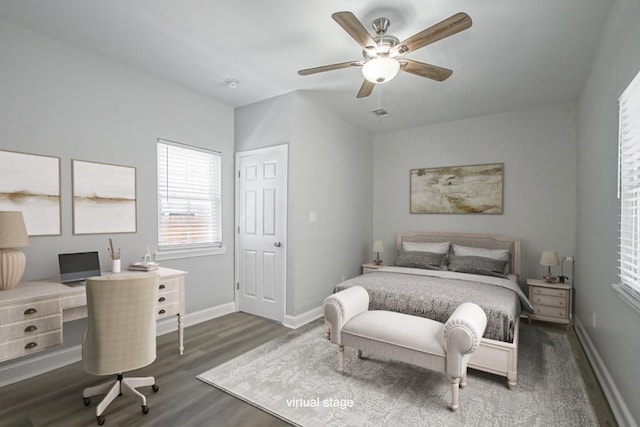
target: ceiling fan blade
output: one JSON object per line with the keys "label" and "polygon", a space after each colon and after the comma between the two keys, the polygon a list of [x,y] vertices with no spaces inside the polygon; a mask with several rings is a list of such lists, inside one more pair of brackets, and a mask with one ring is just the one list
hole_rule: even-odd
{"label": "ceiling fan blade", "polygon": [[408,59],[402,59],[400,70],[423,77],[439,81],[443,81],[452,75],[453,71],[449,69],[445,68]]}
{"label": "ceiling fan blade", "polygon": [[357,95],[357,98],[361,98],[368,97],[372,92],[375,86],[375,84],[365,79]]}
{"label": "ceiling fan blade", "polygon": [[300,70],[298,72],[299,75],[308,75],[323,72],[339,69],[346,68],[353,66],[359,66],[363,65],[364,61],[355,60],[357,61],[351,61],[329,65],[311,68]]}
{"label": "ceiling fan blade", "polygon": [[369,33],[353,13],[346,11],[332,13],[332,17],[361,47],[365,50],[369,50],[374,49],[378,46]]}
{"label": "ceiling fan blade", "polygon": [[465,12],[460,12],[414,35],[399,43],[390,50],[389,55],[392,56],[403,55],[455,34],[472,26],[472,20]]}

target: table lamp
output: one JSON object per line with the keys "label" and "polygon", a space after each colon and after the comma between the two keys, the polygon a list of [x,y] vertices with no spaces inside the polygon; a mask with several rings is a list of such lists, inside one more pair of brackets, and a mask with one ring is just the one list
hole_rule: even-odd
{"label": "table lamp", "polygon": [[376,265],[381,265],[382,261],[379,256],[379,253],[384,251],[383,246],[383,242],[379,240],[375,240],[373,244],[372,251],[376,253],[377,254],[376,259],[372,262]]}
{"label": "table lamp", "polygon": [[549,283],[555,279],[551,272],[551,266],[556,266],[560,265],[559,257],[557,251],[543,251],[539,260],[540,265],[547,266],[548,268],[547,274],[542,278]]}
{"label": "table lamp", "polygon": [[24,272],[26,261],[26,257],[24,253],[13,248],[29,246],[29,241],[28,236],[22,213],[18,211],[0,211],[0,291],[12,289],[18,284]]}

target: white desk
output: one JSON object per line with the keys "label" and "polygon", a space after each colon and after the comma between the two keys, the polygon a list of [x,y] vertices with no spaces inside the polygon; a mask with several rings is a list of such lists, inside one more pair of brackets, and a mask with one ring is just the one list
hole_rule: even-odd
{"label": "white desk", "polygon": [[[63,340],[63,322],[79,319],[87,317],[85,286],[68,286],[56,281],[35,281],[18,284],[14,289],[0,292],[0,362],[16,358],[62,344]],[[178,323],[179,341],[179,351],[182,356],[184,350],[183,341],[184,293],[186,272],[160,267],[157,271],[160,277],[158,298],[157,319],[161,319],[176,315]],[[126,271],[121,273],[102,273],[108,277],[147,274],[139,272]]]}

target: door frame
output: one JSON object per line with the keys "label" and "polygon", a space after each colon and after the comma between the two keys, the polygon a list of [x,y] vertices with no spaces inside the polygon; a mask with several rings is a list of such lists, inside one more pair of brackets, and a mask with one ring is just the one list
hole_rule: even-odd
{"label": "door frame", "polygon": [[283,226],[281,242],[283,246],[282,252],[283,260],[283,275],[282,302],[283,312],[281,313],[282,317],[279,321],[282,325],[286,317],[287,299],[287,275],[288,271],[287,264],[288,242],[287,232],[288,227],[288,144],[283,144],[248,150],[235,152],[235,172],[234,176],[235,186],[235,199],[234,252],[234,301],[236,311],[239,311],[239,277],[240,259],[239,248],[240,214],[239,208],[240,204],[240,187],[239,183],[240,165],[240,157],[258,154],[266,152],[284,152],[285,156],[285,166],[283,170],[285,185],[282,196],[284,197]]}

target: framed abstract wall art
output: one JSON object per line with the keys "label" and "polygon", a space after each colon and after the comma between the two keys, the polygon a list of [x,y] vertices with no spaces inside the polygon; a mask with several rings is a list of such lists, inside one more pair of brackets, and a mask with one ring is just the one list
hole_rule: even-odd
{"label": "framed abstract wall art", "polygon": [[61,235],[60,172],[60,158],[55,157],[31,154],[0,150],[0,211],[22,211],[28,235],[33,236]]}
{"label": "framed abstract wall art", "polygon": [[136,232],[137,228],[136,199],[136,169],[132,167],[76,160],[72,160],[73,202],[73,234],[122,233]]}
{"label": "framed abstract wall art", "polygon": [[467,214],[471,213],[482,214],[503,214],[503,189],[504,163],[487,164],[414,169],[410,170],[410,214]]}

